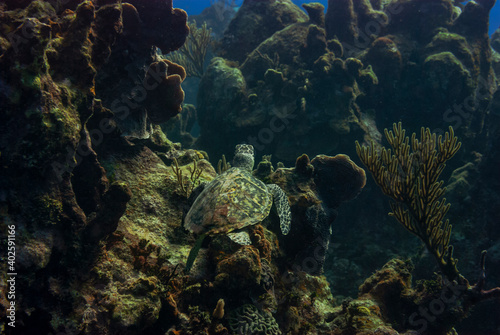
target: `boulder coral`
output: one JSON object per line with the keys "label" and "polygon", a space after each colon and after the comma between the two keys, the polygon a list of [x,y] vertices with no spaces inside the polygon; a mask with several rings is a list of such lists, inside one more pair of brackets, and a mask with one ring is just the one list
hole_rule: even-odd
{"label": "boulder coral", "polygon": [[258,1],[245,0],[226,30],[221,42],[221,49],[224,57],[230,60],[242,62],[250,52],[262,42],[278,31],[293,23],[302,22],[307,21],[307,15],[302,11],[289,0],[277,1],[266,0]]}
{"label": "boulder coral", "polygon": [[261,334],[278,335],[282,334],[277,323],[274,319],[271,314],[258,310],[254,305],[246,304],[233,311],[229,320],[230,328],[234,333],[243,334]]}

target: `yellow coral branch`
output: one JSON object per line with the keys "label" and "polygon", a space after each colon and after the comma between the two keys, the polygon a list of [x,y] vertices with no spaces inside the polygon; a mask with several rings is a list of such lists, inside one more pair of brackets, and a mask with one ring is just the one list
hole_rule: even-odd
{"label": "yellow coral branch", "polygon": [[167,59],[168,59],[182,66],[186,69],[187,76],[202,77],[204,72],[205,60],[210,49],[214,43],[211,35],[212,31],[205,22],[203,24],[199,29],[194,21],[189,24],[190,33],[183,46],[178,50],[167,55]]}
{"label": "yellow coral branch", "polygon": [[222,159],[218,160],[217,171],[219,175],[223,173],[231,167],[229,162],[226,161],[225,155],[222,155]]}
{"label": "yellow coral branch", "polygon": [[174,157],[172,167],[171,165],[172,170],[176,176],[178,184],[181,190],[181,192],[187,199],[191,193],[200,183],[200,177],[203,170],[199,167],[196,160],[193,163],[193,167],[188,167],[188,172],[189,170],[190,176],[188,177],[184,176],[180,167],[177,160]]}
{"label": "yellow coral branch", "polygon": [[356,141],[356,149],[359,157],[371,172],[375,181],[384,193],[393,199],[390,215],[394,217],[408,230],[419,237],[437,260],[442,270],[448,278],[453,279],[460,275],[456,267],[457,260],[453,258],[453,247],[449,244],[452,227],[448,220],[443,221],[450,207],[445,198],[441,198],[445,192],[442,181],[438,180],[445,167],[445,162],[454,156],[461,146],[451,127],[444,137],[431,133],[429,128],[421,128],[419,140],[414,132],[410,138],[406,135],[401,123],[393,124],[393,129],[384,131],[386,138],[392,149],[380,148],[380,155],[373,142],[368,146],[362,146]]}

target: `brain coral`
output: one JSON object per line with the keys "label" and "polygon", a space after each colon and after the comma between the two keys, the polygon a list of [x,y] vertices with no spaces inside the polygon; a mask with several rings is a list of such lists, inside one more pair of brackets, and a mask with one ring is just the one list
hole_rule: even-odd
{"label": "brain coral", "polygon": [[245,304],[232,312],[229,318],[230,328],[234,334],[249,335],[277,335],[282,334],[274,317],[269,313],[261,311],[251,304]]}

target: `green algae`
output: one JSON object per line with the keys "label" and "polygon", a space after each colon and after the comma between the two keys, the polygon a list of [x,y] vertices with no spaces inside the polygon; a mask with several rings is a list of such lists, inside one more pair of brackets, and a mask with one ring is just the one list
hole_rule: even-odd
{"label": "green algae", "polygon": [[424,64],[426,63],[433,62],[439,62],[443,64],[443,65],[454,66],[455,66],[464,70],[462,71],[466,71],[463,67],[461,62],[457,59],[453,53],[449,52],[440,52],[442,53],[433,54],[429,56],[425,59]]}
{"label": "green algae", "polygon": [[63,206],[61,201],[57,199],[50,197],[47,193],[38,197],[34,201],[34,209],[31,215],[32,219],[37,221],[45,225],[51,225],[59,223],[63,212]]}
{"label": "green algae", "polygon": [[48,113],[42,113],[42,122],[46,129],[53,132],[58,133],[64,138],[69,139],[73,139],[77,137],[80,130],[80,120],[78,114],[74,110],[56,107],[52,107]]}
{"label": "green algae", "polygon": [[30,17],[39,19],[48,17],[52,17],[56,15],[56,12],[54,8],[49,2],[43,1],[32,1],[26,8],[20,12],[20,15],[24,17]]}
{"label": "green algae", "polygon": [[35,73],[28,71],[23,71],[22,74],[21,78],[21,82],[25,87],[36,90],[40,90],[42,87],[40,75],[39,73]]}
{"label": "green algae", "polygon": [[367,81],[371,83],[369,84],[376,85],[379,83],[378,77],[373,70],[371,65],[369,65],[365,68],[360,70],[360,77],[361,81],[365,82]]}

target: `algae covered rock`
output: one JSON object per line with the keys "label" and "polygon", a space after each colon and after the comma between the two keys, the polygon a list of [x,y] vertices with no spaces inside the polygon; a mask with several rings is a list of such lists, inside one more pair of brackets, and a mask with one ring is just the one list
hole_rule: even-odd
{"label": "algae covered rock", "polygon": [[498,29],[492,34],[491,39],[491,45],[492,47],[497,53],[500,52],[500,30]]}
{"label": "algae covered rock", "polygon": [[240,289],[242,287],[252,287],[252,285],[258,284],[261,279],[261,270],[259,253],[254,247],[243,247],[230,256],[221,261],[217,265],[216,273],[214,284],[218,288],[226,290],[226,288],[229,292]]}
{"label": "algae covered rock", "polygon": [[[241,137],[241,130],[237,128],[243,123],[252,122],[246,112],[249,97],[248,95],[246,82],[239,68],[235,67],[227,61],[221,58],[214,58],[207,69],[200,83],[200,87],[197,99],[197,111],[198,121],[201,128],[201,132],[197,145],[202,148],[218,148],[219,157],[225,152],[232,151],[234,145],[221,138],[219,134],[229,133],[235,136],[239,133]],[[217,153],[212,153],[212,155],[217,155]]]}
{"label": "algae covered rock", "polygon": [[473,72],[475,71],[474,64],[474,56],[466,38],[462,36],[455,33],[451,33],[444,29],[437,32],[433,37],[429,44],[427,44],[425,48],[425,52],[429,55],[433,54],[437,54],[441,52],[451,52],[469,71]]}
{"label": "algae covered rock", "polygon": [[[246,83],[240,70],[222,58],[214,58],[211,62],[201,82],[197,100],[198,100],[198,119],[202,129],[209,129],[208,125],[224,128],[232,126],[231,122],[234,118],[228,118],[226,111],[235,113],[244,108],[245,101],[247,98]],[[219,121],[224,121],[221,125]]]}
{"label": "algae covered rock", "polygon": [[[470,73],[458,59],[450,52],[443,52],[428,56],[423,63],[423,75],[428,93],[434,102],[434,104],[449,105],[460,102],[464,96],[468,96],[473,93],[474,85]],[[443,96],[445,100],[443,102]]]}
{"label": "algae covered rock", "polygon": [[465,200],[468,194],[471,189],[472,180],[477,178],[478,173],[476,165],[470,162],[463,166],[458,168],[454,170],[448,182],[447,191],[450,197],[454,198],[457,200]]}
{"label": "algae covered rock", "polygon": [[380,82],[385,85],[393,85],[396,81],[400,79],[403,65],[403,61],[401,53],[394,41],[387,37],[378,37],[372,44],[369,50],[361,58],[365,64],[370,64],[374,73],[378,74],[377,78],[380,79]]}
{"label": "algae covered rock", "polygon": [[[488,14],[495,1],[479,0],[462,5],[458,1],[380,0],[330,0],[327,14],[318,2],[304,6],[310,17],[288,0],[245,1],[222,39],[219,57],[214,59],[201,80],[197,106],[182,106],[184,70],[162,56],[182,46],[188,33],[186,12],[173,8],[171,0],[4,1],[0,6],[0,220],[4,226],[16,226],[16,331],[20,334],[244,334],[381,334],[452,333],[454,324],[467,313],[467,305],[453,304],[466,287],[437,278],[412,282],[412,266],[408,261],[393,260],[377,271],[377,266],[396,253],[416,255],[417,243],[404,237],[378,214],[386,216],[387,206],[358,166],[346,155],[333,156],[336,152],[354,153],[354,140],[381,139],[377,128],[397,118],[428,123],[431,128],[451,125],[466,136],[469,149],[450,177],[449,196],[456,205],[449,212],[464,223],[457,233],[463,244],[456,253],[469,272],[477,261],[464,255],[483,247],[491,252],[493,264],[498,264],[498,244],[494,243],[498,202],[498,137],[499,93],[490,99],[495,88],[487,30]],[[280,218],[264,199],[269,190],[252,199],[252,191],[236,201],[255,200],[250,212],[256,222],[238,216],[252,244],[237,245],[225,234],[215,234],[202,243],[199,262],[193,272],[182,271],[195,237],[184,228],[196,185],[219,178],[212,164],[242,141],[254,145],[257,152],[267,155],[254,171],[229,177],[278,184],[290,199],[292,223],[289,235],[280,234]],[[9,283],[0,281],[0,306],[9,307]],[[357,299],[335,300],[332,295],[345,296],[366,277]],[[214,1],[213,11],[223,2],[227,13],[236,11],[226,1]],[[199,125],[202,134],[196,142],[190,132]],[[193,144],[208,151],[184,150],[181,146]],[[492,267],[487,279],[499,277],[498,269]],[[233,184],[231,191],[240,191],[245,182]],[[5,261],[0,267],[2,273],[9,273]],[[438,310],[435,320],[425,312]],[[2,313],[1,330],[8,330]],[[331,283],[322,273],[325,267]]]}
{"label": "algae covered rock", "polygon": [[310,2],[312,3],[302,4],[302,6],[306,11],[309,17],[309,22],[313,23],[314,24],[323,27],[325,22],[325,17],[324,12],[325,8],[324,5],[318,2]]}
{"label": "algae covered rock", "polygon": [[[372,6],[373,1],[333,0],[329,0],[325,20],[325,27],[328,40],[336,38],[343,42],[349,51],[358,48],[366,42],[366,28],[375,26],[381,30],[387,25],[388,18],[384,12],[379,10],[375,10]],[[362,30],[357,28],[359,27],[366,27]]]}
{"label": "algae covered rock", "polygon": [[439,27],[446,27],[452,24],[455,13],[452,1],[447,0],[429,1],[416,1],[398,0],[391,4],[392,8],[390,11],[391,17],[387,29],[388,33],[400,32],[405,33],[410,35],[412,39],[419,41],[424,41],[429,39],[433,34],[435,29]]}
{"label": "algae covered rock", "polygon": [[285,64],[292,65],[294,57],[298,56],[301,48],[305,43],[309,25],[300,23],[291,25],[277,32],[262,42],[246,57],[245,61],[241,66],[241,70],[244,74],[246,79],[251,83],[254,83],[258,80],[262,80],[267,69],[279,69],[278,67]]}
{"label": "algae covered rock", "polygon": [[249,53],[263,41],[269,37],[274,33],[293,23],[307,21],[307,15],[298,7],[289,0],[284,0],[276,1],[270,0],[256,1],[246,0],[238,11],[226,30],[222,42],[222,46],[223,56],[228,59],[242,62]]}

